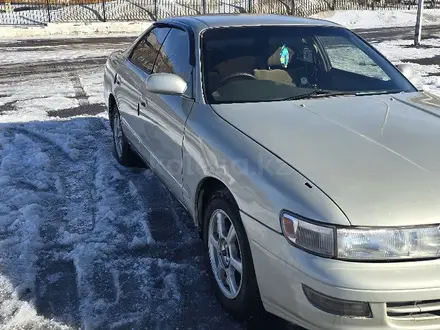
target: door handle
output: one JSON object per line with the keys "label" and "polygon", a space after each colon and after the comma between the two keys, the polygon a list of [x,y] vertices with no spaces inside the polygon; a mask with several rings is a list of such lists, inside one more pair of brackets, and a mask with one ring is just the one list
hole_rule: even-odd
{"label": "door handle", "polygon": [[121,83],[119,79],[118,74],[116,74],[114,78],[114,83],[117,83],[115,84],[120,85],[120,83]]}

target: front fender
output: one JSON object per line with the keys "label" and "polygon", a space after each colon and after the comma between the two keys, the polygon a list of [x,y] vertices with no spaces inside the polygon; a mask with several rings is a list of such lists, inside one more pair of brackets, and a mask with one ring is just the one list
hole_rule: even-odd
{"label": "front fender", "polygon": [[183,176],[184,194],[187,194],[188,205],[195,205],[199,183],[206,177],[214,177],[224,183],[234,196],[239,208],[253,218],[276,231],[281,232],[279,217],[282,210],[288,210],[308,218],[332,224],[349,225],[349,221],[339,208],[323,191],[303,177],[300,173],[275,156],[263,147],[230,125],[214,112],[210,106],[197,104],[192,111],[187,122],[183,147],[184,167]]}
{"label": "front fender", "polygon": [[109,100],[110,94],[114,93],[114,84],[115,76],[118,71],[118,68],[121,62],[121,57],[123,53],[122,51],[115,51],[111,53],[107,59],[104,69],[103,85],[104,101],[107,109],[109,109]]}

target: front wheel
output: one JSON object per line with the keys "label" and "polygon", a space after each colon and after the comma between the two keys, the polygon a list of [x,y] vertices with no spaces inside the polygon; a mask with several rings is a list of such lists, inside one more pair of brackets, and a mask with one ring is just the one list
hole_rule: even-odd
{"label": "front wheel", "polygon": [[130,166],[134,164],[135,156],[123,132],[120,114],[117,108],[113,112],[112,118],[113,140],[114,150],[117,161],[121,164],[125,166]]}
{"label": "front wheel", "polygon": [[230,193],[226,191],[221,191],[213,195],[205,212],[204,231],[204,241],[207,257],[212,273],[213,284],[216,295],[223,307],[233,316],[238,320],[250,320],[263,310],[254,269],[249,243],[242,223],[238,209]]}

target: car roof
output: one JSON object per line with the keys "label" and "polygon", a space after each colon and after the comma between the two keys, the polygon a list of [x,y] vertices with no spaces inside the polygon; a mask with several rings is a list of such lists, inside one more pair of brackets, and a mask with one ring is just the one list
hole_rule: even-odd
{"label": "car roof", "polygon": [[235,26],[248,26],[271,25],[299,25],[318,26],[341,27],[337,24],[326,20],[299,17],[284,15],[259,14],[214,14],[210,15],[203,15],[185,16],[169,18],[161,20],[160,22],[180,22],[190,26],[195,30],[198,31],[208,28]]}

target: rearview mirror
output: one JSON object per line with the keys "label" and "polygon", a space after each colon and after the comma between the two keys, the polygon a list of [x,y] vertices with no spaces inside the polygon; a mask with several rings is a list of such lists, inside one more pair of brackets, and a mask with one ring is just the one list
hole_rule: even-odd
{"label": "rearview mirror", "polygon": [[179,76],[174,74],[166,73],[154,73],[147,77],[146,83],[146,87],[148,91],[159,94],[172,95],[182,95],[186,91],[187,85],[185,81]]}
{"label": "rearview mirror", "polygon": [[399,64],[396,66],[399,70],[407,79],[411,79],[414,75],[414,73],[412,65],[408,64]]}

